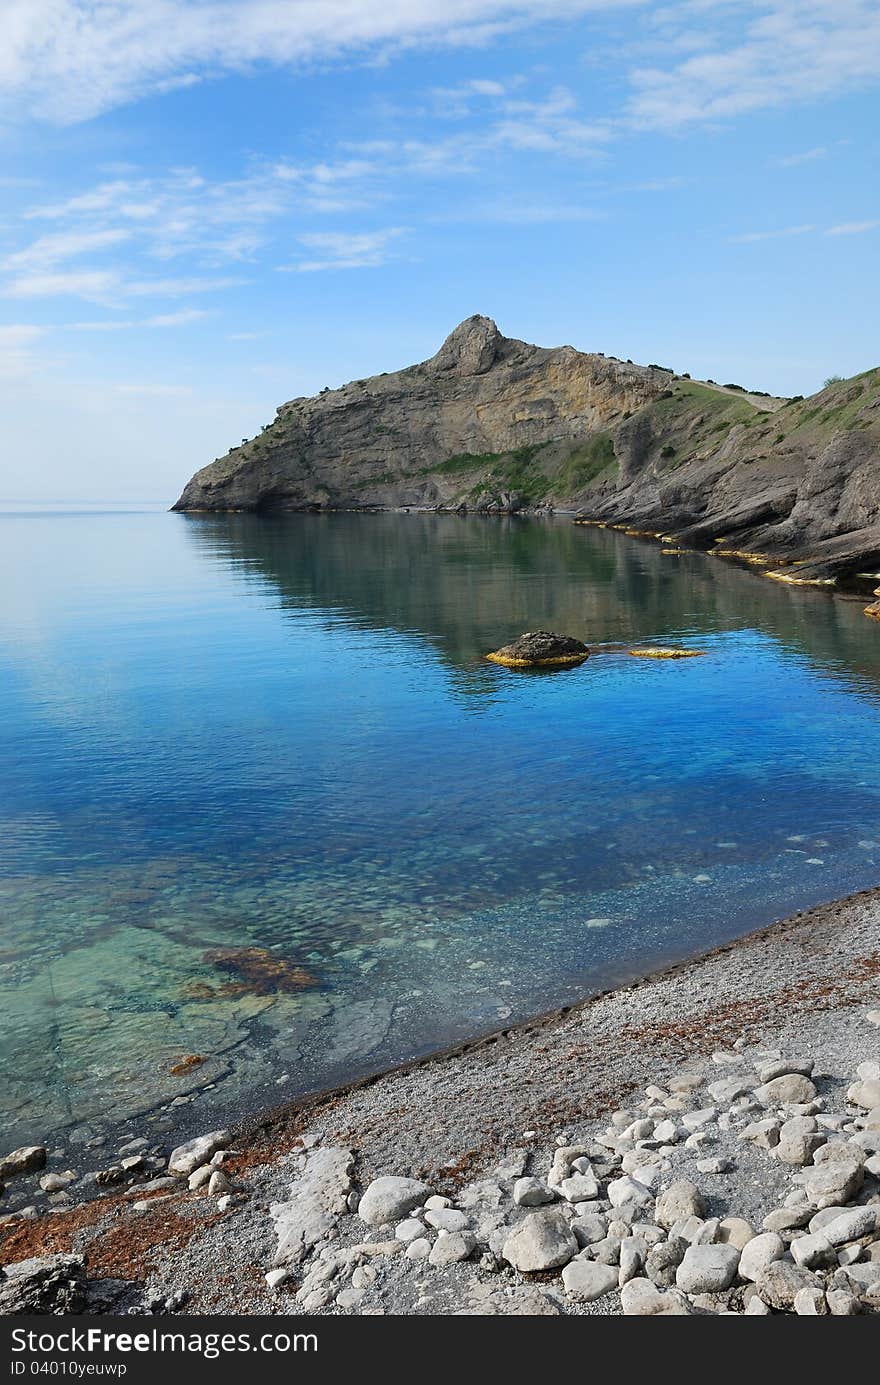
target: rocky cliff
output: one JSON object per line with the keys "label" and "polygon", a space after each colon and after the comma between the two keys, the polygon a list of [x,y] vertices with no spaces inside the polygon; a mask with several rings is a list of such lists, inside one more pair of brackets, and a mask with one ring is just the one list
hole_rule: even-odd
{"label": "rocky cliff", "polygon": [[262,433],[196,473],[173,508],[186,511],[344,509],[419,507],[498,513],[561,507],[601,522],[674,533],[678,542],[761,553],[797,566],[798,580],[811,580],[880,563],[880,369],[830,386],[810,399],[782,400],[680,375],[656,365],[646,367],[565,347],[546,349],[504,337],[490,319],[476,315],[461,323],[427,362],[285,403]]}

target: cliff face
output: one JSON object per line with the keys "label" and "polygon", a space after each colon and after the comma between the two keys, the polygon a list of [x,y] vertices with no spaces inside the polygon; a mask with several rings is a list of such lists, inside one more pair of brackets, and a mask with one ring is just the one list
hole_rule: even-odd
{"label": "cliff face", "polygon": [[575,509],[600,521],[670,531],[696,546],[724,538],[730,547],[760,551],[807,563],[803,576],[880,562],[880,370],[834,385],[806,401],[779,400],[565,347],[546,349],[503,337],[492,320],[477,315],[460,324],[430,361],[282,405],[272,425],[193,476],[174,508],[186,511],[344,509],[387,507],[430,507],[502,512],[549,507]]}

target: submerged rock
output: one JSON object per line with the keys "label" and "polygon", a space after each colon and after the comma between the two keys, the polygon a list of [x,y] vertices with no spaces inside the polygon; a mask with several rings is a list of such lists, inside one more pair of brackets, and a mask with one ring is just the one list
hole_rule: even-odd
{"label": "submerged rock", "polygon": [[589,656],[590,649],[576,638],[545,631],[525,632],[510,644],[486,656],[488,660],[509,667],[520,667],[570,665],[581,663]]}
{"label": "submerged rock", "polygon": [[704,651],[671,647],[652,646],[629,649],[630,656],[658,659],[677,659],[703,656]]}

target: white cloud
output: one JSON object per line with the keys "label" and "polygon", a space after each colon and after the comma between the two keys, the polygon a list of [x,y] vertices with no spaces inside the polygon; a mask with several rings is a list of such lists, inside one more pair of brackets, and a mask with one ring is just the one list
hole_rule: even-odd
{"label": "white cloud", "polygon": [[690,40],[686,46],[693,50],[684,60],[667,65],[635,69],[630,76],[634,89],[627,113],[631,123],[642,128],[676,129],[689,124],[724,121],[743,114],[839,94],[880,80],[880,10],[875,0],[748,0],[736,8],[732,25],[726,5],[676,4],[662,12],[667,42]]}
{"label": "white cloud", "polygon": [[145,280],[128,278],[116,270],[89,270],[36,273],[13,279],[0,291],[4,296],[14,298],[76,297],[91,301],[114,305],[135,297],[179,297],[197,293],[212,292],[239,284],[238,279],[188,277]]}
{"label": "white cloud", "polygon": [[64,330],[92,332],[103,332],[143,328],[172,328],[186,325],[203,319],[209,315],[205,310],[187,308],[176,312],[154,315],[143,319],[84,321],[64,325]]}
{"label": "white cloud", "polygon": [[77,256],[106,248],[126,240],[130,232],[121,228],[86,232],[66,232],[49,234],[38,238],[28,246],[7,256],[3,262],[3,267],[16,272],[47,269]]}
{"label": "white cloud", "polygon": [[826,157],[829,151],[826,146],[818,146],[808,150],[783,157],[777,160],[778,165],[784,167],[792,167]]}
{"label": "white cloud", "polygon": [[279,266],[284,272],[291,269],[300,272],[376,267],[389,260],[391,243],[404,233],[406,228],[394,227],[370,232],[328,232],[312,233],[300,236],[300,242],[308,249],[320,252],[320,257],[302,261],[292,266]]}
{"label": "white cloud", "polygon": [[868,220],[855,222],[843,223],[831,227],[827,230],[826,234],[830,236],[860,234],[873,230],[880,227],[880,220]]}
{"label": "white cloud", "polygon": [[35,273],[17,278],[8,283],[3,290],[5,296],[13,298],[31,298],[65,296],[73,296],[95,300],[108,300],[119,288],[119,276],[112,271],[96,270],[79,271]]}
{"label": "white cloud", "polygon": [[85,119],[138,97],[159,85],[166,90],[198,81],[206,74],[248,70],[256,64],[297,65],[343,55],[375,56],[377,50],[420,44],[480,44],[512,25],[572,17],[593,11],[629,8],[644,0],[444,0],[404,0],[379,5],[371,0],[165,0],[5,0],[0,21],[0,92],[35,113],[64,123]]}
{"label": "white cloud", "polygon": [[770,230],[747,232],[730,238],[733,243],[751,243],[803,235],[812,232],[817,228],[810,224],[796,226]]}

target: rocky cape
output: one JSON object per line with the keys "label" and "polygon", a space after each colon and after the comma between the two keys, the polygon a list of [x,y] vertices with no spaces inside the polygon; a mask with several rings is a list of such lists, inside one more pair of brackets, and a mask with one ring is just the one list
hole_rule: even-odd
{"label": "rocky cape", "polygon": [[461,323],[429,361],[283,404],[263,431],[196,473],[173,508],[182,512],[420,508],[496,514],[568,509],[596,522],[629,526],[688,545],[777,559],[794,580],[807,582],[875,568],[880,562],[880,368],[830,385],[810,398],[779,399],[732,384],[699,381],[657,365],[644,366],[571,347],[542,348],[503,336],[492,319],[475,315]]}

